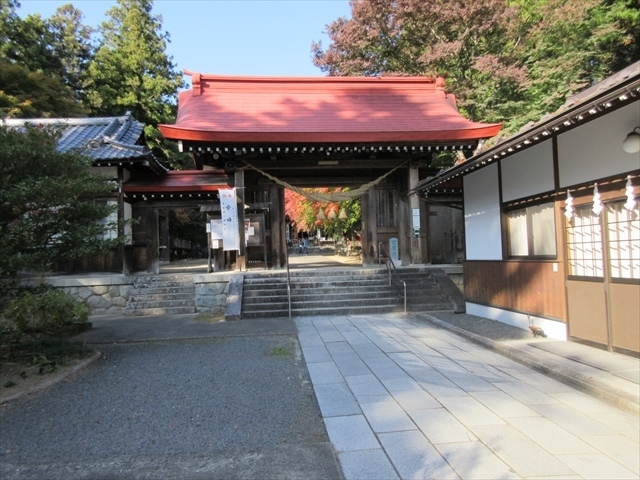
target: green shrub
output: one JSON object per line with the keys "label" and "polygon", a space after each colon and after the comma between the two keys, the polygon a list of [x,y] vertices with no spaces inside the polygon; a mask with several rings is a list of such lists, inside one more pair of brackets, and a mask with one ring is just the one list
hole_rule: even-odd
{"label": "green shrub", "polygon": [[48,289],[43,291],[27,292],[12,299],[2,313],[3,321],[8,324],[3,328],[3,335],[10,332],[11,325],[21,333],[29,335],[43,335],[54,336],[62,334],[71,327],[75,325],[87,323],[90,311],[89,307],[83,302],[60,290]]}

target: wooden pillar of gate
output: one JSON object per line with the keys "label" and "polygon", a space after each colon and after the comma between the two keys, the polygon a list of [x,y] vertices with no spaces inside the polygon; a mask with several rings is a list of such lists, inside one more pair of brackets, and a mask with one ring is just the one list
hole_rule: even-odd
{"label": "wooden pillar of gate", "polygon": [[236,270],[241,271],[246,270],[246,258],[245,235],[245,216],[244,212],[245,198],[245,187],[244,170],[235,170],[235,182],[237,207],[239,236],[239,249],[236,261]]}
{"label": "wooden pillar of gate", "polygon": [[[423,254],[424,233],[425,229],[424,220],[424,216],[421,207],[421,203],[418,195],[413,195],[408,198],[410,233],[410,264],[420,264],[424,262]],[[408,191],[417,185],[419,178],[417,167],[410,167],[408,173]]]}
{"label": "wooden pillar of gate", "polygon": [[361,237],[362,249],[362,258],[363,266],[368,266],[377,264],[378,260],[378,244],[377,227],[376,192],[375,188],[370,188],[366,193],[361,196],[362,239]]}
{"label": "wooden pillar of gate", "polygon": [[148,241],[147,246],[147,273],[159,274],[160,270],[159,257],[159,225],[158,208],[146,208],[142,210],[145,212],[146,237]]}
{"label": "wooden pillar of gate", "polygon": [[270,187],[269,193],[270,205],[270,214],[271,248],[272,268],[283,268],[285,265],[285,252],[286,246],[285,223],[284,189],[274,183]]}

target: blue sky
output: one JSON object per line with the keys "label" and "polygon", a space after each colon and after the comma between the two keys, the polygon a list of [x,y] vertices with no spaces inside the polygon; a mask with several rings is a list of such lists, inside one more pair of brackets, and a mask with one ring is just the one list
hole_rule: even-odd
{"label": "blue sky", "polygon": [[[203,73],[237,75],[323,76],[322,72],[312,64],[310,46],[313,41],[322,40],[324,46],[328,45],[328,38],[324,33],[326,25],[342,16],[350,17],[349,0],[154,0],[153,13],[163,15],[163,30],[169,32],[171,39],[167,51],[180,71],[187,69]],[[106,18],[105,13],[116,2],[104,0],[20,0],[19,15],[24,16],[31,13],[39,13],[46,18],[52,15],[59,6],[70,2],[85,14],[84,23],[95,27]]]}

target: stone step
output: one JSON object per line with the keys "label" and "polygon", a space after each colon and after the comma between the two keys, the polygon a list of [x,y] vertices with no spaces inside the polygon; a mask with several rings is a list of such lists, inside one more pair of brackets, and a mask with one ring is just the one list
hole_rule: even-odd
{"label": "stone step", "polygon": [[[386,297],[366,298],[358,297],[344,298],[337,298],[330,300],[318,297],[314,299],[301,298],[291,298],[292,308],[335,308],[368,306],[380,306],[395,305],[398,299],[394,296],[384,296]],[[257,309],[262,310],[266,310],[272,307],[276,309],[284,305],[287,306],[288,302],[286,297],[279,297],[272,299],[258,299],[261,301],[254,301],[243,303],[243,312]]]}
{"label": "stone step", "polygon": [[[338,309],[334,308],[292,308],[292,316],[318,316],[359,315],[375,313],[388,313],[399,310],[396,304],[384,307],[380,306],[370,307],[372,306],[358,307],[346,307]],[[242,317],[251,319],[289,317],[288,307],[275,310],[254,311],[243,313]]]}
{"label": "stone step", "polygon": [[329,288],[343,289],[350,288],[355,288],[362,287],[360,288],[379,287],[389,287],[388,281],[384,280],[362,280],[358,281],[346,280],[331,280],[333,281],[321,282],[298,282],[292,283],[292,287],[300,289]]}
{"label": "stone step", "polygon": [[141,308],[133,310],[125,310],[126,315],[135,316],[160,315],[169,314],[169,315],[176,314],[180,314],[195,313],[195,307],[161,307],[156,308]]}
{"label": "stone step", "polygon": [[[380,275],[361,275],[357,276],[351,275],[326,275],[328,276],[292,277],[290,279],[290,284],[297,284],[331,283],[339,282],[371,282],[388,283],[388,277]],[[247,286],[252,286],[286,284],[286,277],[278,278],[269,277],[262,279],[257,278],[251,279],[244,279],[244,284]]]}
{"label": "stone step", "polygon": [[[342,270],[325,269],[298,271],[290,271],[289,278],[306,278],[315,277],[338,276],[348,275],[353,276],[382,275],[387,275],[386,269],[374,268],[369,269],[356,270],[352,269]],[[248,273],[244,274],[245,281],[250,281],[255,279],[278,278],[286,278],[286,272],[264,272],[262,273]]]}
{"label": "stone step", "polygon": [[195,293],[195,285],[191,285],[189,286],[181,286],[163,287],[135,288],[131,289],[130,294],[133,295],[155,295],[176,294],[180,294]]}
{"label": "stone step", "polygon": [[[389,277],[386,268],[363,271],[334,271],[298,272],[291,276],[291,301],[292,315],[332,315],[394,311],[403,311],[404,307],[403,286],[397,282],[398,276],[394,276],[394,286],[388,286]],[[286,274],[256,275],[244,279],[242,318],[255,318],[279,316],[288,316],[289,312],[286,282]],[[442,294],[442,288],[430,271],[417,269],[413,270],[403,270],[399,277],[407,283],[407,311],[425,311],[451,310],[453,307],[447,296]]]}
{"label": "stone step", "polygon": [[407,306],[407,310],[411,312],[423,312],[434,311],[453,310],[453,306],[452,306],[451,302],[443,303],[418,304],[410,304],[408,301]]}
{"label": "stone step", "polygon": [[[291,295],[296,297],[307,296],[353,295],[366,296],[386,294],[391,291],[389,287],[385,285],[365,286],[351,286],[347,288],[342,287],[336,288],[323,285],[312,288],[301,288],[297,285],[293,285],[291,289]],[[268,297],[287,295],[287,286],[276,289],[261,290],[261,289],[244,290],[243,294],[243,298],[270,298]]]}
{"label": "stone step", "polygon": [[410,296],[412,295],[407,294],[407,303],[414,305],[427,305],[433,303],[448,303],[449,299],[446,296],[442,295],[415,296]]}
{"label": "stone step", "polygon": [[193,300],[195,299],[194,291],[193,291],[186,293],[178,293],[156,294],[138,294],[129,296],[129,302],[135,303],[138,302],[149,302],[162,301]]}
{"label": "stone step", "polygon": [[191,307],[195,308],[195,297],[187,300],[173,300],[151,301],[139,301],[141,302],[131,301],[127,302],[127,309],[131,310],[140,309],[158,308],[177,307]]}
{"label": "stone step", "polygon": [[[366,295],[361,292],[350,292],[346,293],[326,295],[291,295],[291,301],[299,303],[304,302],[316,302],[331,301],[347,303],[358,302],[362,300],[369,301],[376,301],[380,299],[391,299],[395,300],[398,297],[392,292],[385,292],[375,295]],[[288,298],[286,293],[281,295],[245,297],[244,305],[254,305],[268,303],[287,302]]]}
{"label": "stone step", "polygon": [[193,285],[193,278],[190,276],[176,276],[169,275],[165,276],[149,276],[135,277],[133,283],[134,288],[157,288],[177,286],[188,285]]}

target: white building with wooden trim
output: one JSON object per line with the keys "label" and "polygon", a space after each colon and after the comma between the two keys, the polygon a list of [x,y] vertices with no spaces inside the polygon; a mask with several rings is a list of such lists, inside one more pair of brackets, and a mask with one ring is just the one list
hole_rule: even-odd
{"label": "white building with wooden trim", "polygon": [[464,275],[467,312],[527,329],[529,325],[539,326],[549,337],[578,341],[608,349],[638,355],[640,349],[640,156],[640,61],[574,96],[560,110],[536,123],[525,126],[519,133],[458,165],[420,182],[412,192],[426,197],[461,178],[463,187],[466,251]]}

